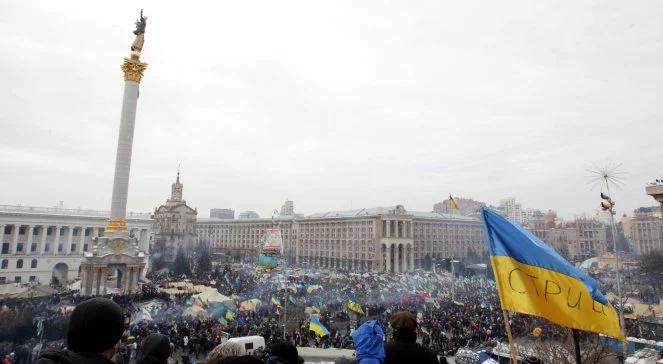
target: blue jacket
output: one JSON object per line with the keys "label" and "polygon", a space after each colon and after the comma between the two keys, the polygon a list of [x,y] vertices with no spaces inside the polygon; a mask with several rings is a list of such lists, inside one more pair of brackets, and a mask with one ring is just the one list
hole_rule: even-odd
{"label": "blue jacket", "polygon": [[353,340],[356,350],[356,357],[358,360],[359,364],[380,364],[385,360],[384,341],[384,333],[378,321],[374,320],[369,320],[360,326],[352,335]]}

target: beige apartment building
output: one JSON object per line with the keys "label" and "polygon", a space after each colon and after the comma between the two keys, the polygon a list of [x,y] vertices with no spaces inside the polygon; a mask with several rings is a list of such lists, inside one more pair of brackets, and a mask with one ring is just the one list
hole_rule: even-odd
{"label": "beige apartment building", "polygon": [[[383,207],[345,211],[335,211],[315,214],[300,218],[286,217],[275,220],[282,230],[286,258],[297,265],[360,272],[370,271],[385,272],[407,272],[421,266],[425,258],[464,258],[470,255],[482,256],[485,250],[482,223],[477,219],[459,215],[406,211],[402,205]],[[260,249],[260,237],[272,223],[271,219],[225,220],[218,219],[199,219],[197,232],[199,240],[207,240],[217,249],[244,260],[255,259]]]}
{"label": "beige apartment building", "polygon": [[654,251],[663,249],[663,222],[659,216],[661,211],[656,207],[642,207],[635,210],[633,217],[623,216],[622,223],[624,233],[630,244],[633,251],[636,255],[643,255],[648,254]]}

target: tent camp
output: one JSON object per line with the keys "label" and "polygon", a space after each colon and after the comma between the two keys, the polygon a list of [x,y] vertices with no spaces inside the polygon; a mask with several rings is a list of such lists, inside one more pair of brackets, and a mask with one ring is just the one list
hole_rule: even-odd
{"label": "tent camp", "polygon": [[202,292],[191,297],[198,301],[203,307],[216,304],[222,304],[230,306],[233,306],[233,301],[231,298],[224,295],[218,292],[218,290],[209,288]]}

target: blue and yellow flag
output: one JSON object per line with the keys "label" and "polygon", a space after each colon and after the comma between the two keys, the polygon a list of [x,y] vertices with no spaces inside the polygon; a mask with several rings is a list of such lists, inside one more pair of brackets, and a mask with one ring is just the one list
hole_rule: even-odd
{"label": "blue and yellow flag", "polygon": [[459,209],[459,207],[457,203],[454,198],[450,195],[449,194],[448,204],[454,209]]}
{"label": "blue and yellow flag", "polygon": [[624,339],[616,311],[600,291],[598,282],[585,274],[567,261],[545,243],[528,231],[504,218],[490,209],[483,208],[482,212],[484,223],[485,233],[502,308],[508,310],[543,317],[562,326],[604,334],[615,338]]}
{"label": "blue and yellow flag", "polygon": [[362,315],[364,315],[364,312],[362,308],[358,303],[356,297],[352,291],[348,292],[348,299],[346,304],[348,308],[352,311]]}
{"label": "blue and yellow flag", "polygon": [[271,303],[279,307],[281,307],[281,303],[280,298],[279,298],[274,294],[272,294],[271,299]]}
{"label": "blue and yellow flag", "polygon": [[317,315],[313,314],[311,316],[310,314],[309,329],[314,332],[321,337],[330,335],[328,330],[319,320]]}

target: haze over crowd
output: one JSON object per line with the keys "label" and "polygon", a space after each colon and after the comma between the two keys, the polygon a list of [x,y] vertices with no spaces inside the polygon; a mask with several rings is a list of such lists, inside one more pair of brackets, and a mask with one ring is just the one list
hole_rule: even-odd
{"label": "haze over crowd", "polygon": [[109,205],[122,92],[121,60],[128,55],[134,21],[141,6],[150,19],[142,59],[150,64],[141,86],[129,195],[129,211],[149,211],[168,197],[178,163],[182,163],[185,199],[205,216],[210,207],[256,210],[265,217],[286,198],[294,199],[299,213],[401,204],[410,210],[428,211],[450,193],[496,204],[503,197],[514,196],[526,207],[557,210],[562,216],[593,212],[598,205],[598,188],[592,189],[588,171],[593,165],[622,164],[624,188],[614,191],[619,213],[655,203],[644,192],[645,183],[663,176],[661,152],[663,75],[660,71],[663,2],[591,1],[561,5],[553,1],[496,3],[372,2],[359,4],[349,1],[328,3],[251,1],[187,5],[148,1],[122,1],[87,9],[87,2],[10,1],[0,5],[0,76],[6,86],[0,89],[0,156],[2,203],[52,206],[62,199],[68,207],[107,209]]}

